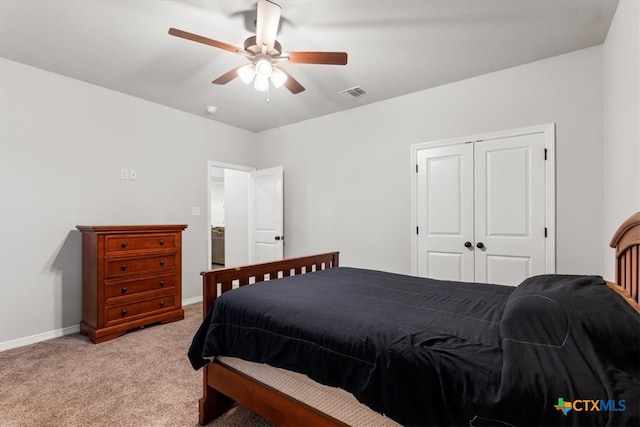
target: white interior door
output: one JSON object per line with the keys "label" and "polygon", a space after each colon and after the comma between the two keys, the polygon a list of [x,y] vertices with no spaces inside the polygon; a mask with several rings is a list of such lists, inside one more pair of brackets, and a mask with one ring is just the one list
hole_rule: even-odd
{"label": "white interior door", "polygon": [[249,205],[250,219],[249,257],[250,263],[257,263],[283,259],[284,254],[283,211],[284,207],[283,200],[283,167],[274,167],[251,172],[251,179]]}
{"label": "white interior door", "polygon": [[475,143],[475,264],[475,281],[516,285],[526,278],[546,272],[545,261],[545,161],[544,157],[545,137],[543,132],[482,141]]}
{"label": "white interior door", "polygon": [[474,281],[474,259],[473,248],[468,247],[472,243],[464,244],[473,239],[474,228],[473,219],[473,144],[459,144],[420,150],[417,157],[417,170],[418,250],[418,275],[444,280],[467,281]]}

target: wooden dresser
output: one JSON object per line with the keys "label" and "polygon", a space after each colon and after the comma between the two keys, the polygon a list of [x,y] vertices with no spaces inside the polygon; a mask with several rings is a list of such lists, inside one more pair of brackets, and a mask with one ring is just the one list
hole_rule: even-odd
{"label": "wooden dresser", "polygon": [[171,322],[183,319],[181,283],[181,262],[182,232],[188,225],[174,225],[76,226],[82,232],[82,320],[79,331],[97,344],[117,337],[132,329],[159,322]]}

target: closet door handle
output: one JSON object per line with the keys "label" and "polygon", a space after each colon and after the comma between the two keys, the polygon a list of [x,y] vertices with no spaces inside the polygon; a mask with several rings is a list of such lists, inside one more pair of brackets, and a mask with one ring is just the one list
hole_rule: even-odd
{"label": "closet door handle", "polygon": [[481,242],[479,242],[476,244],[477,248],[482,249],[486,246]]}
{"label": "closet door handle", "polygon": [[470,241],[466,241],[464,244],[465,247],[468,248],[472,248],[473,245],[472,244]]}

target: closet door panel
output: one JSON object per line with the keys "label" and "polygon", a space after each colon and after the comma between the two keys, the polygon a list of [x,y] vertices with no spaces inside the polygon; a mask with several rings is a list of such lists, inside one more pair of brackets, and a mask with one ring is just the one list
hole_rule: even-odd
{"label": "closet door panel", "polygon": [[538,133],[483,141],[475,143],[475,172],[474,177],[475,199],[475,233],[476,249],[475,277],[477,281],[516,285],[529,276],[545,273],[545,176],[544,153],[545,141],[544,134]]}
{"label": "closet door panel", "polygon": [[473,251],[465,246],[465,242],[473,239],[473,144],[459,144],[420,151],[418,155],[417,207],[418,211],[418,275],[437,279],[463,281],[473,281],[474,268],[473,263]]}

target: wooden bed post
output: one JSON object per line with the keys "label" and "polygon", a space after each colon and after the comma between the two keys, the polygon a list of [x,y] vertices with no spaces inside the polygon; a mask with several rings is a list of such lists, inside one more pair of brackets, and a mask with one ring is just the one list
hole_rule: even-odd
{"label": "wooden bed post", "polygon": [[[203,395],[199,402],[199,424],[203,426],[209,423],[216,418],[228,411],[233,406],[234,401],[214,388],[209,385],[209,373],[210,367],[207,365],[203,367]],[[201,272],[203,279],[203,318],[206,318],[209,308],[218,295],[218,279],[215,271]]]}
{"label": "wooden bed post", "polygon": [[229,410],[235,402],[230,398],[208,385],[209,369],[208,365],[203,368],[203,396],[199,401],[199,423],[202,427]]}

